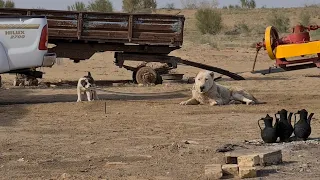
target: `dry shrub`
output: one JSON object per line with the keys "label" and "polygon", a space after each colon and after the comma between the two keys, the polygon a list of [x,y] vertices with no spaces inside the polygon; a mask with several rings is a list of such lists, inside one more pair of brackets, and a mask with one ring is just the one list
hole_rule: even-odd
{"label": "dry shrub", "polygon": [[282,13],[272,12],[270,18],[268,19],[268,23],[272,26],[276,27],[279,32],[283,33],[288,32],[288,31],[290,27],[290,18],[286,16],[282,11]]}
{"label": "dry shrub", "polygon": [[310,25],[311,21],[311,17],[310,13],[306,12],[302,12],[300,15],[300,24],[306,26]]}
{"label": "dry shrub", "polygon": [[197,22],[196,22],[197,27],[202,34],[209,34],[214,35],[220,32],[223,26],[222,23],[222,16],[220,12],[217,9],[213,8],[202,8],[198,10],[197,11],[195,15]]}

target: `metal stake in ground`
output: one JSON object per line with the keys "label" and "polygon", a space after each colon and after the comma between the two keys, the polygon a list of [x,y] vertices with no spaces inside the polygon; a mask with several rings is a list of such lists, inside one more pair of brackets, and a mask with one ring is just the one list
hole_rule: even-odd
{"label": "metal stake in ground", "polygon": [[256,54],[254,61],[253,68],[252,67],[252,72],[254,72],[255,67],[258,55],[260,49],[257,49]]}

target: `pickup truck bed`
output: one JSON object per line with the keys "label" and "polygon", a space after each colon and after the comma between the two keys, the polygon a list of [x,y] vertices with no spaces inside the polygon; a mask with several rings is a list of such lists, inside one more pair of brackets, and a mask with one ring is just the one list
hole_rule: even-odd
{"label": "pickup truck bed", "polygon": [[121,44],[128,43],[132,44],[156,46],[158,45],[163,46],[179,47],[182,46],[184,25],[185,18],[181,15],[140,14],[112,13],[83,12],[50,10],[7,8],[0,8],[0,14],[33,15],[47,16],[49,27],[49,43],[53,42],[54,43],[60,40],[107,43],[117,43]]}

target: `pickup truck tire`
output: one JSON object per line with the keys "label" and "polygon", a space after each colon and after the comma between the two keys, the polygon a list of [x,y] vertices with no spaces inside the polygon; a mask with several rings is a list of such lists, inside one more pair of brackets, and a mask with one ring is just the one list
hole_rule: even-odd
{"label": "pickup truck tire", "polygon": [[34,77],[21,74],[17,74],[15,78],[14,77],[13,86],[38,86],[39,82],[38,82],[37,78]]}

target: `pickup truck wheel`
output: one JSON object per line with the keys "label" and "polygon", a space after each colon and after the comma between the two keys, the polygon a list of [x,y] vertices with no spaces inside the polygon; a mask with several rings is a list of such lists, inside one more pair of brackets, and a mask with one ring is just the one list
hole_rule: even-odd
{"label": "pickup truck wheel", "polygon": [[13,86],[24,86],[25,82],[25,78],[27,78],[25,76],[20,74],[16,74],[16,78],[15,76],[13,83]]}
{"label": "pickup truck wheel", "polygon": [[156,84],[157,82],[157,80],[159,76],[155,70],[150,67],[142,67],[138,69],[135,74],[135,79],[138,84],[145,84],[143,85],[150,84]]}

